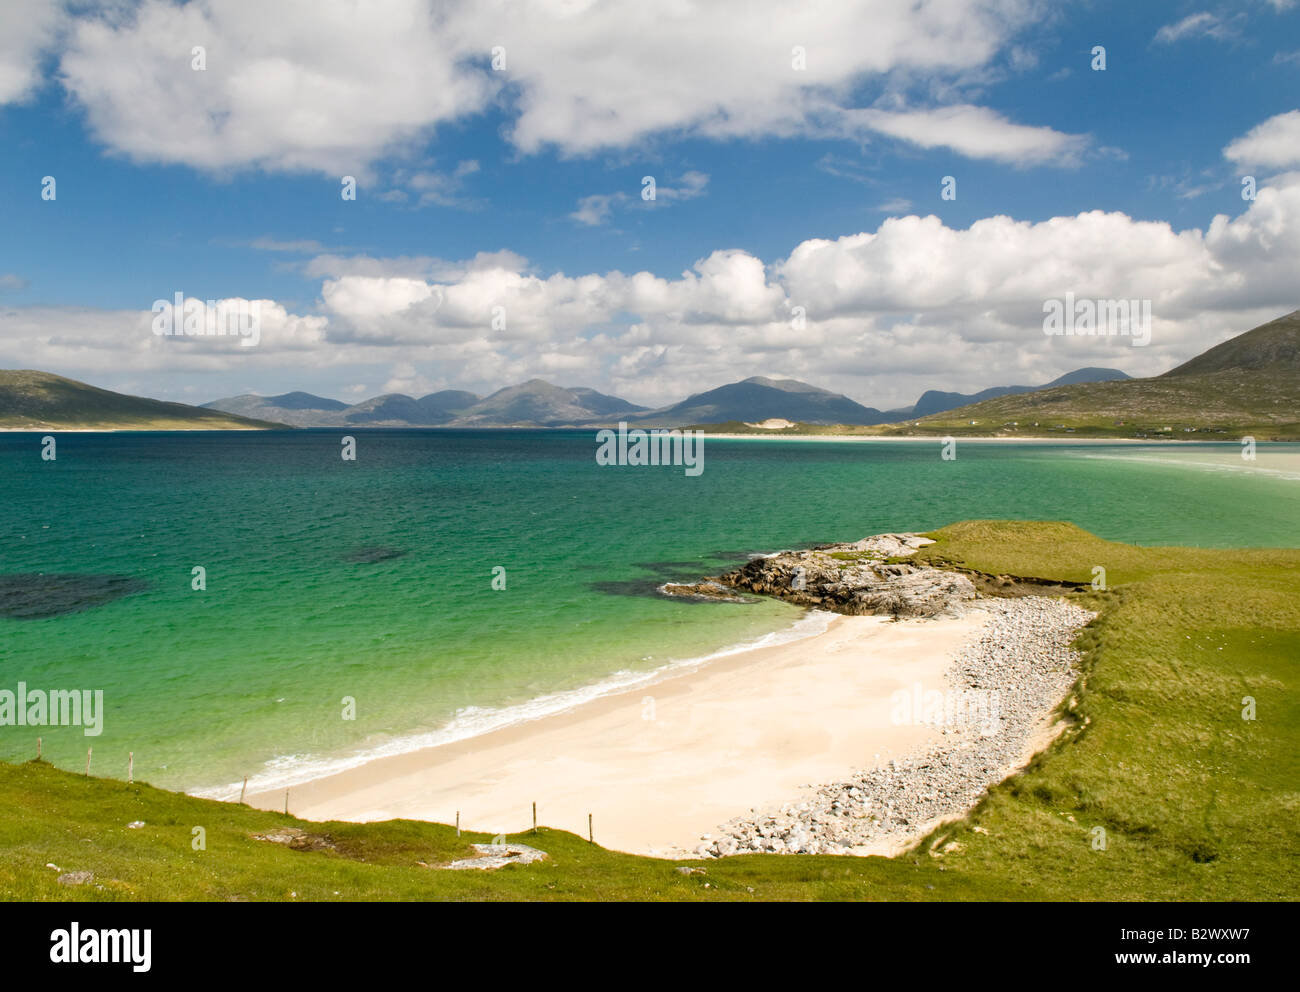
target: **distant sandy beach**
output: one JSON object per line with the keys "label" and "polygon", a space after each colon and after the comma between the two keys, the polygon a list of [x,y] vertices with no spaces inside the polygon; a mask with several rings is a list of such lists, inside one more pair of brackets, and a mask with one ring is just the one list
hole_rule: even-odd
{"label": "distant sandy beach", "polygon": [[[899,689],[940,689],[959,648],[978,635],[990,618],[978,608],[959,618],[894,621],[878,616],[836,616],[822,633],[797,641],[736,653],[638,689],[595,699],[572,710],[450,744],[387,757],[291,788],[289,810],[302,819],[367,821],[402,818],[454,823],[458,811],[463,829],[513,834],[531,827],[531,802],[537,802],[539,823],[586,836],[591,814],[597,844],[624,852],[672,857],[695,849],[701,838],[731,818],[804,797],[807,786],[838,779],[853,769],[882,764],[938,737],[934,726],[894,724],[891,698]],[[283,809],[284,791],[250,793],[246,801],[261,808]]]}
{"label": "distant sandy beach", "polygon": [[[1077,437],[1062,434],[1058,435],[970,436],[954,436],[959,444],[968,442],[981,443],[1109,445],[1169,445],[1173,447],[1235,443],[1237,439],[1227,439],[1215,441],[1199,440],[1186,440],[1179,438],[1123,438]],[[774,431],[769,434],[706,433],[704,439],[747,440],[772,440],[854,442],[910,442],[939,444],[945,439],[939,435],[853,435],[785,434]]]}

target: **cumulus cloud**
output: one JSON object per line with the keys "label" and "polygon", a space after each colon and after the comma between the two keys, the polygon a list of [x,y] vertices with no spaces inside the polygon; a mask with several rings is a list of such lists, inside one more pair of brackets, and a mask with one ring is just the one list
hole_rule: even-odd
{"label": "cumulus cloud", "polygon": [[985,66],[1007,45],[1018,29],[1041,14],[1039,6],[1027,0],[954,0],[941,4],[901,4],[875,0],[806,6],[751,0],[723,0],[697,5],[571,2],[515,6],[509,18],[500,16],[507,3],[477,4],[477,16],[467,20],[467,34],[485,44],[501,44],[510,52],[510,79],[521,87],[518,117],[511,132],[514,143],[529,152],[551,144],[571,153],[625,146],[671,128],[714,138],[796,133],[817,126],[816,113],[843,99],[853,84],[867,78],[924,73],[952,76]]}
{"label": "cumulus cloud", "polygon": [[[91,131],[110,149],[139,161],[181,163],[212,172],[246,167],[361,174],[381,157],[428,139],[438,127],[499,107],[508,115],[507,138],[525,154],[553,147],[570,156],[629,147],[662,134],[717,138],[878,133],[926,147],[946,146],[966,156],[1033,162],[1072,161],[1085,138],[1007,121],[993,111],[964,104],[931,106],[934,91],[953,92],[1006,53],[1013,68],[1030,66],[1014,38],[1044,13],[1037,0],[956,0],[919,4],[865,0],[807,7],[776,0],[715,0],[707,4],[650,5],[638,0],[553,0],[524,4],[509,0],[375,0],[364,5],[322,0],[283,0],[268,20],[262,0],[147,0],[137,8],[88,9],[75,19],[60,65],[60,80],[85,112]],[[897,95],[924,78],[928,87],[909,108],[854,109],[850,95],[866,81]],[[459,193],[438,173],[386,193],[438,203]],[[490,69],[492,50],[505,50],[505,69]]]}
{"label": "cumulus cloud", "polygon": [[[643,272],[542,273],[511,252],[484,253],[458,262],[425,257],[319,256],[305,267],[322,279],[320,300],[309,314],[264,301],[262,340],[254,349],[230,341],[158,339],[149,332],[149,313],[0,308],[0,364],[35,365],[74,374],[83,369],[166,370],[172,373],[261,369],[278,390],[312,385],[297,378],[330,369],[356,383],[359,370],[382,366],[368,381],[484,390],[541,375],[655,404],[753,374],[793,375],[883,409],[908,404],[927,388],[970,390],[1007,383],[1038,384],[1080,366],[1107,365],[1138,375],[1159,373],[1225,338],[1297,307],[1294,275],[1300,265],[1300,172],[1278,175],[1236,216],[1216,215],[1203,230],[1134,219],[1120,212],[1092,211],[1034,222],[994,215],[958,229],[933,216],[890,217],[868,232],[800,242],[783,258],[765,260],[740,249],[715,250],[673,278]],[[1068,293],[1080,298],[1151,300],[1153,316],[1151,345],[1134,348],[1127,337],[1048,337],[1042,333],[1043,303]]]}
{"label": "cumulus cloud", "polygon": [[[876,230],[830,240],[810,239],[770,264],[739,249],[714,252],[674,279],[643,272],[545,276],[528,272],[522,259],[490,261],[447,282],[419,281],[444,293],[436,312],[420,311],[399,294],[365,327],[351,330],[373,345],[384,339],[398,350],[427,348],[432,361],[449,345],[462,350],[456,361],[466,375],[487,374],[490,385],[562,369],[570,382],[593,384],[651,404],[760,371],[792,375],[841,389],[873,405],[908,403],[923,388],[980,388],[991,384],[989,369],[999,368],[998,381],[1042,382],[1079,365],[1111,364],[1135,374],[1157,374],[1226,336],[1296,307],[1292,275],[1300,261],[1300,176],[1281,176],[1237,217],[1217,216],[1203,232],[1096,210],[1032,223],[998,215],[957,230],[933,216],[887,218]],[[1151,299],[1155,321],[1151,346],[1134,349],[1125,338],[1047,338],[1042,332],[1043,302],[1068,293],[1091,299]],[[493,307],[501,307],[507,326],[493,329]]]}
{"label": "cumulus cloud", "polygon": [[1294,110],[1271,117],[1224,148],[1223,154],[1241,167],[1262,167],[1268,169],[1284,169],[1300,165],[1300,110]]}
{"label": "cumulus cloud", "polygon": [[227,318],[233,313],[257,313],[257,345],[249,348],[242,343],[245,337],[235,333],[158,335],[153,330],[153,310],[108,310],[80,307],[28,307],[0,310],[0,361],[5,365],[53,369],[72,374],[109,368],[145,372],[225,371],[250,363],[281,367],[288,361],[298,363],[319,353],[326,342],[327,316],[293,314],[277,301],[233,297],[204,302],[196,318],[201,326],[232,328]]}
{"label": "cumulus cloud", "polygon": [[63,17],[62,4],[57,0],[27,0],[29,2],[0,4],[0,105],[20,101],[30,96],[40,82],[39,68],[41,59],[54,42]]}
{"label": "cumulus cloud", "polygon": [[[109,147],[138,161],[178,162],[212,171],[245,166],[338,173],[362,170],[379,155],[428,132],[433,126],[483,109],[491,93],[487,76],[460,68],[461,49],[446,28],[445,15],[421,0],[378,0],[364,5],[298,0],[278,2],[272,18],[261,0],[196,0],[182,6],[158,0],[147,0],[133,12],[90,13],[77,20],[60,64],[63,84],[85,111],[91,130]],[[196,69],[195,47],[201,48],[204,68]]]}

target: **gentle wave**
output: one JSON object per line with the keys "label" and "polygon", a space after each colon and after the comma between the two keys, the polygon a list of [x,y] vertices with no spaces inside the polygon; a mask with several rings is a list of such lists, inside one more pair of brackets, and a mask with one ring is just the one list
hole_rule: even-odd
{"label": "gentle wave", "polygon": [[[751,650],[785,644],[823,634],[836,615],[828,611],[811,610],[789,627],[698,657],[673,662],[648,672],[619,671],[587,687],[543,695],[523,704],[500,708],[467,707],[459,710],[449,723],[437,730],[401,737],[341,757],[325,758],[311,754],[278,756],[266,762],[264,771],[248,778],[247,787],[252,793],[287,788],[354,768],[378,759],[466,740],[507,727],[563,713],[596,699],[638,687],[649,686],[669,676],[678,675],[718,659]],[[188,790],[190,795],[227,801],[239,798],[243,782],[213,788]]]}

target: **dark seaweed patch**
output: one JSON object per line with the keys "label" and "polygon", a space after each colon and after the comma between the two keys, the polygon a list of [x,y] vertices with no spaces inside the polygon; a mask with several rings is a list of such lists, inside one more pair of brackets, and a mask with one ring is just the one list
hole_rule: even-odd
{"label": "dark seaweed patch", "polygon": [[40,573],[0,574],[0,617],[15,619],[43,619],[88,610],[145,590],[150,584],[146,581],[132,576],[108,574]]}
{"label": "dark seaweed patch", "polygon": [[401,557],[407,554],[407,549],[376,546],[356,549],[345,554],[342,560],[352,563],[375,563]]}
{"label": "dark seaweed patch", "polygon": [[647,577],[639,579],[601,581],[589,583],[589,588],[598,592],[609,595],[641,597],[647,596],[658,597],[657,588],[666,580]]}

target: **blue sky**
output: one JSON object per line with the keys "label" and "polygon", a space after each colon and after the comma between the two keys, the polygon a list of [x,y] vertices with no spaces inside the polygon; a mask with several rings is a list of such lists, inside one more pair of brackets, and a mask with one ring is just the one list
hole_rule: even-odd
{"label": "blue sky", "polygon": [[[1300,180],[1300,4],[1287,0],[1145,3],[944,0],[918,14],[909,3],[685,4],[678,18],[621,2],[453,3],[383,0],[356,14],[330,3],[265,4],[192,2],[7,6],[0,25],[0,366],[43,368],[117,389],[198,402],[237,392],[306,389],[352,401],[384,391],[491,390],[535,375],[655,404],[753,374],[792,375],[881,407],[911,402],[921,390],[1040,382],[1085,364],[1153,375],[1216,342],[1296,307]],[[1069,291],[1101,298],[1153,298],[1156,321],[1148,348],[1123,339],[1053,340],[1042,335],[1042,300]],[[147,328],[151,302],[178,292],[203,299],[264,300],[261,342],[157,338]],[[356,201],[339,198],[342,175],[358,177]],[[1263,195],[1243,201],[1241,176],[1254,175]],[[641,200],[642,176],[656,178],[656,200]],[[42,177],[56,177],[57,199],[41,199]],[[505,69],[488,66],[495,42],[505,47]],[[942,177],[955,177],[957,199],[940,198]],[[1094,45],[1105,46],[1106,70],[1092,69]],[[192,46],[203,45],[205,69],[193,68]],[[801,44],[807,69],[791,64]]]}

